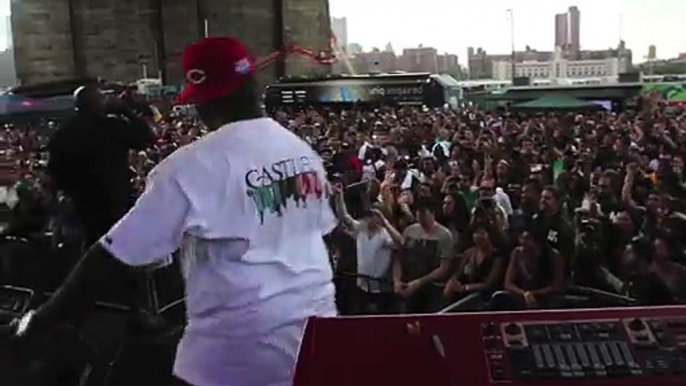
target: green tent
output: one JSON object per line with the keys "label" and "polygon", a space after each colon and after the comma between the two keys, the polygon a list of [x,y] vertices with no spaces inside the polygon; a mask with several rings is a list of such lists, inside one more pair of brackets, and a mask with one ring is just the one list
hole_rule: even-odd
{"label": "green tent", "polygon": [[600,105],[575,98],[567,96],[557,95],[549,95],[551,96],[546,96],[530,101],[517,104],[511,107],[516,110],[555,110],[578,111],[595,111],[603,109]]}

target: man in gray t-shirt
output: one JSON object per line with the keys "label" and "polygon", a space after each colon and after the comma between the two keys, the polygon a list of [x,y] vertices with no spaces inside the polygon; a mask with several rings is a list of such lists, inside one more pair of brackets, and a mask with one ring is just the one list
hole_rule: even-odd
{"label": "man in gray t-shirt", "polygon": [[440,304],[442,288],[435,283],[444,280],[449,272],[450,262],[453,256],[453,238],[451,232],[435,220],[434,209],[436,205],[431,201],[422,200],[417,207],[417,213],[418,223],[408,226],[403,234],[406,243],[404,251],[394,263],[394,285],[395,291],[400,297],[405,299],[406,311],[412,313],[423,313],[434,312]]}

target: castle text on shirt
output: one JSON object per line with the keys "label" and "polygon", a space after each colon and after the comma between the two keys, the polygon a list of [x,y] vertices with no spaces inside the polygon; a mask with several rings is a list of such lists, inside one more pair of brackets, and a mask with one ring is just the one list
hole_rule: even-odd
{"label": "castle text on shirt", "polygon": [[261,224],[263,223],[267,212],[281,216],[288,208],[288,200],[293,199],[295,207],[306,207],[308,198],[311,197],[320,200],[329,196],[328,188],[325,184],[325,179],[314,170],[315,160],[306,156],[297,158],[285,159],[264,167],[249,170],[245,175],[245,182],[247,186],[247,194],[253,200]]}

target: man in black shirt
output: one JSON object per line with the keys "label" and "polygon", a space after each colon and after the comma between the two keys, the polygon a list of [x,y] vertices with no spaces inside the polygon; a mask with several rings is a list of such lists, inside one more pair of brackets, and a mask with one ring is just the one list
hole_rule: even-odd
{"label": "man in black shirt", "polygon": [[115,98],[106,100],[98,89],[91,87],[82,87],[76,91],[76,114],[59,129],[51,138],[48,148],[50,155],[49,172],[59,190],[63,191],[71,200],[77,215],[85,226],[88,245],[96,241],[125,214],[133,203],[133,188],[129,163],[129,150],[141,150],[151,145],[154,139],[153,132],[145,120],[135,114],[126,102]]}
{"label": "man in black shirt", "polygon": [[563,259],[568,269],[575,250],[575,232],[573,227],[565,217],[561,210],[562,196],[561,192],[554,186],[549,186],[543,189],[540,199],[540,212],[536,219],[542,229],[547,229],[547,240],[550,246],[559,252]]}

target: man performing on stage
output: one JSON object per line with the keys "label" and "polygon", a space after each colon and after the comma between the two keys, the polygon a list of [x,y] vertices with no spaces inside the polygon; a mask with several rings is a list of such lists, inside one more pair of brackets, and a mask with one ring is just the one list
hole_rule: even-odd
{"label": "man performing on stage", "polygon": [[177,351],[174,373],[185,384],[197,386],[289,385],[307,317],[336,315],[331,269],[323,236],[331,232],[336,224],[328,199],[329,191],[323,166],[317,154],[303,141],[274,121],[263,115],[253,74],[255,66],[241,42],[231,38],[205,38],[187,48],[182,60],[188,83],[181,102],[195,104],[202,120],[213,133],[173,154],[152,171],[145,191],[131,211],[88,251],[58,292],[45,305],[12,323],[16,335],[28,334],[84,314],[86,304],[92,303],[97,282],[107,280],[107,273],[97,268],[105,262],[137,266],[150,264],[181,247],[181,264],[186,281],[188,324]]}
{"label": "man performing on stage", "polygon": [[129,150],[143,150],[153,144],[154,136],[147,122],[130,108],[130,103],[117,98],[106,98],[96,87],[80,87],[75,93],[76,114],[53,134],[48,147],[50,156],[48,170],[56,185],[71,201],[78,217],[85,227],[87,248],[93,244],[109,230],[132,206],[134,192],[129,164]]}

